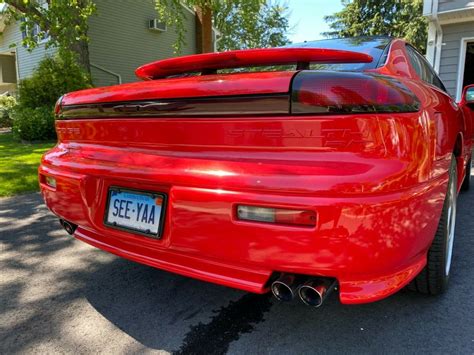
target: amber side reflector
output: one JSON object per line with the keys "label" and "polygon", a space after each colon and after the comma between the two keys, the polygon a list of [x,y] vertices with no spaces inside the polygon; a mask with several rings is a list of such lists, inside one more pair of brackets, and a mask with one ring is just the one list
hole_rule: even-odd
{"label": "amber side reflector", "polygon": [[57,184],[57,183],[55,178],[50,176],[40,174],[40,180],[42,183],[47,185],[53,188],[56,188]]}
{"label": "amber side reflector", "polygon": [[313,227],[316,225],[316,212],[308,210],[299,210],[265,207],[242,205],[237,205],[237,216],[239,220],[260,222],[277,224]]}

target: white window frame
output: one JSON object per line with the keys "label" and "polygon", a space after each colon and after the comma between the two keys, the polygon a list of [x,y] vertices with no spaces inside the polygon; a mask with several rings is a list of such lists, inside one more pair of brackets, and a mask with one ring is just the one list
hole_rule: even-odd
{"label": "white window frame", "polygon": [[458,71],[456,87],[456,100],[458,103],[461,99],[463,89],[464,73],[466,57],[467,48],[467,44],[471,42],[474,42],[474,37],[463,37],[460,41],[460,55],[458,65]]}
{"label": "white window frame", "polygon": [[[38,39],[38,37],[36,34],[36,43],[39,44],[44,44],[50,41],[50,36],[48,32],[46,32],[46,36],[43,38],[42,39]],[[45,0],[42,0],[38,1],[39,5],[44,9],[48,9],[49,5],[47,1]],[[36,28],[36,33],[42,32],[41,31],[41,29],[39,25],[35,23],[34,26],[35,30]],[[25,31],[26,29],[26,33],[28,33],[28,26],[26,26]]]}

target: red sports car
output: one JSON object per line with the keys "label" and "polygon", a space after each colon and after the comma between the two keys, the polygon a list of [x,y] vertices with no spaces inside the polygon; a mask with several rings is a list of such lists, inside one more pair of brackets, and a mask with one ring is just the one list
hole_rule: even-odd
{"label": "red sports car", "polygon": [[257,293],[273,292],[278,299],[287,301],[297,297],[316,308],[335,289],[344,305],[380,300],[408,285],[422,293],[437,294],[446,289],[451,268],[458,190],[470,188],[472,129],[471,114],[474,88],[467,88],[462,103],[455,103],[426,59],[404,40],[377,37],[318,41],[277,48],[221,52],[168,59],[141,66],[135,73],[145,81],[68,93],[56,103],[58,145],[44,155],[39,171],[41,190],[48,207],[57,215],[66,230],[82,241],[130,260],[191,277]]}

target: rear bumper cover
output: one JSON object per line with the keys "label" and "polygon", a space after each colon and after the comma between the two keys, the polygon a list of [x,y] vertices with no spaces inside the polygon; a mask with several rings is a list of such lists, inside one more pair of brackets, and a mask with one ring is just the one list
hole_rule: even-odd
{"label": "rear bumper cover", "polygon": [[[52,188],[41,182],[41,191],[47,205],[56,215],[79,226],[75,233],[75,237],[96,247],[134,261],[187,276],[257,293],[267,292],[269,280],[273,272],[283,272],[332,277],[339,281],[340,301],[346,304],[365,303],[385,298],[405,286],[426,265],[426,254],[435,232],[442,206],[448,177],[444,175],[401,192],[353,197],[322,197],[237,191],[171,185],[74,173],[69,170],[42,164],[40,174],[56,177],[58,187]],[[111,185],[167,193],[169,198],[162,240],[156,240],[109,228],[103,224],[107,190]],[[314,209],[319,214],[316,228],[294,227],[236,221],[234,210],[237,203]]]}

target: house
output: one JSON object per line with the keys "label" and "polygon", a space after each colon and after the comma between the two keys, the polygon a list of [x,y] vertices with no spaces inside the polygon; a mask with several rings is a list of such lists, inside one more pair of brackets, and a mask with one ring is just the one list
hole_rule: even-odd
{"label": "house", "polygon": [[[89,53],[92,78],[94,86],[104,86],[136,81],[134,70],[142,64],[174,56],[173,49],[177,36],[173,28],[168,28],[156,20],[157,14],[153,0],[95,0],[97,11],[89,20]],[[55,54],[56,48],[45,48],[47,39],[41,42],[39,47],[31,51],[21,45],[23,35],[19,23],[6,24],[0,22],[0,32],[4,32],[0,37],[0,94],[15,91],[18,81],[31,75],[37,65],[44,56]],[[186,32],[185,37],[186,44],[181,52],[182,55],[193,54],[201,52],[202,41],[199,36],[202,31],[201,18],[188,8],[184,6]]]}
{"label": "house", "polygon": [[451,95],[459,101],[461,97],[463,87],[469,84],[474,84],[474,0],[424,0],[423,14],[429,21],[429,30],[427,48],[427,58],[439,74],[447,89]]}

